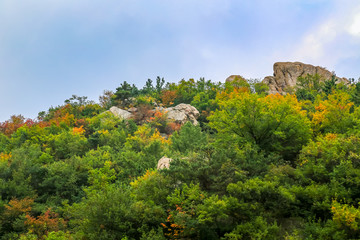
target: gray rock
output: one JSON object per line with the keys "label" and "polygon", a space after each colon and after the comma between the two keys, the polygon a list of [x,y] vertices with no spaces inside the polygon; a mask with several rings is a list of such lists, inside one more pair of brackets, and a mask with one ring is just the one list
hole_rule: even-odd
{"label": "gray rock", "polygon": [[[167,113],[167,118],[181,124],[183,124],[189,121],[195,125],[197,125],[199,121],[195,120],[199,117],[200,114],[198,110],[194,107],[188,104],[180,104],[176,106],[168,108],[157,107],[153,110],[156,111],[162,111],[166,113]],[[132,112],[124,110],[114,106],[112,107],[111,107],[109,111],[116,116],[123,119],[128,119],[132,117],[135,112],[135,108],[129,110]]]}
{"label": "gray rock", "polygon": [[123,119],[129,119],[132,115],[131,113],[127,111],[114,106],[112,107],[111,107],[109,111],[115,115],[115,116],[120,118]]}
{"label": "gray rock", "polygon": [[163,111],[164,109],[164,107],[160,106],[161,107],[156,107],[154,110],[154,112],[159,111]]}
{"label": "gray rock", "polygon": [[170,162],[173,160],[170,158],[168,158],[164,156],[165,157],[162,157],[158,162],[157,167],[158,171],[160,169],[164,169],[164,168],[168,169],[170,166]]}
{"label": "gray rock", "polygon": [[180,103],[182,104],[177,105],[177,106],[164,109],[165,112],[167,112],[167,118],[175,121],[181,124],[183,124],[188,121],[189,121],[195,125],[199,125],[197,119],[200,115],[199,111],[194,107],[188,104]]}
{"label": "gray rock", "polygon": [[[269,93],[272,94],[279,93],[281,94],[285,92],[287,88],[291,88],[296,86],[296,84],[298,77],[306,76],[308,74],[313,75],[318,74],[324,82],[324,80],[332,79],[333,73],[329,71],[322,67],[310,65],[311,64],[306,64],[299,62],[276,62],[273,67],[274,71],[273,76],[269,76],[264,78],[262,82],[267,84],[269,87]],[[338,80],[338,82],[342,82],[348,85],[349,81],[345,78],[336,77]]]}
{"label": "gray rock", "polygon": [[133,107],[132,107],[127,110],[128,111],[132,113],[137,112],[137,108]]}

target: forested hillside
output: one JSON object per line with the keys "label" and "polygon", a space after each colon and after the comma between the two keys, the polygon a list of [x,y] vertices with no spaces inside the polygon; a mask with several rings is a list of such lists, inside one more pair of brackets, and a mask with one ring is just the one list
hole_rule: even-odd
{"label": "forested hillside", "polygon": [[[360,239],[360,83],[337,83],[335,78],[323,80],[319,75],[308,75],[298,79],[298,84],[286,94],[267,94],[269,88],[265,84],[240,78],[224,83],[216,83],[203,79],[168,83],[160,76],[154,81],[148,80],[143,88],[124,82],[114,91],[105,91],[97,103],[75,95],[65,101],[63,105],[40,112],[37,119],[26,119],[19,114],[0,124],[0,239],[130,239],[336,239]],[[199,111],[198,125],[180,123],[167,118],[166,107],[176,106],[181,103],[190,104]],[[107,111],[113,106],[134,112],[129,119],[122,119]],[[157,169],[158,160],[165,156],[172,159],[169,168]]]}

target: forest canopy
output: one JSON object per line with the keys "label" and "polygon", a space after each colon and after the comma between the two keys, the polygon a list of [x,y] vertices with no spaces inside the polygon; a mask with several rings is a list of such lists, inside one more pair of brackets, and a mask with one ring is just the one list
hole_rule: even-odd
{"label": "forest canopy", "polygon": [[[309,75],[298,80],[298,85],[284,94],[267,94],[267,86],[257,81],[240,78],[224,83],[201,79],[182,80],[178,83],[170,83],[159,77],[153,82],[150,78],[142,89],[125,81],[113,91],[105,90],[98,103],[74,94],[61,105],[39,113],[37,119],[28,119],[16,114],[0,124],[0,239],[178,239],[360,239],[360,100],[360,83],[336,84],[333,78],[323,82],[316,76]],[[198,125],[170,120],[165,109],[182,103],[194,106],[199,112]],[[129,119],[122,119],[107,111],[114,106],[134,112]],[[158,162],[163,156],[172,159],[169,168],[157,169]]]}

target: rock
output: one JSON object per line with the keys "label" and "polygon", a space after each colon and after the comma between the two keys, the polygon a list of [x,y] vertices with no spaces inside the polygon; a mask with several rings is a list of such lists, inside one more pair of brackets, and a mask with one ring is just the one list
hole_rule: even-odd
{"label": "rock", "polygon": [[164,109],[165,112],[167,112],[167,118],[175,121],[181,124],[183,124],[188,121],[189,121],[195,125],[197,125],[199,121],[195,120],[199,117],[200,114],[198,110],[194,107],[188,104],[180,103],[182,104],[177,105],[177,106]]}
{"label": "rock", "polygon": [[[198,110],[194,107],[188,104],[180,104],[176,106],[168,108],[156,107],[153,112],[158,111],[162,111],[166,113],[167,113],[167,118],[181,124],[183,124],[189,121],[195,125],[197,125],[199,121],[195,120],[199,117],[200,114]],[[135,115],[139,110],[135,108],[130,108],[129,111],[124,110],[114,106],[112,107],[108,110],[116,116],[123,119],[128,119]]]}
{"label": "rock", "polygon": [[132,113],[137,112],[138,109],[134,107],[130,107],[127,111],[128,111]]}
{"label": "rock", "polygon": [[170,162],[173,160],[170,158],[168,158],[164,156],[165,157],[162,157],[158,162],[157,167],[158,171],[160,169],[164,169],[164,168],[168,169],[170,166]]}
{"label": "rock", "polygon": [[109,111],[115,115],[117,117],[124,119],[129,119],[132,115],[131,113],[127,111],[114,106],[112,107],[111,107]]}
{"label": "rock", "polygon": [[162,112],[160,111],[164,111],[164,107],[160,106],[161,107],[155,107],[154,111],[153,109],[154,112],[158,111]]}
{"label": "rock", "polygon": [[[273,67],[274,71],[273,76],[269,76],[264,78],[262,82],[267,84],[269,87],[269,94],[282,93],[288,88],[295,87],[298,77],[306,76],[308,74],[312,75],[319,74],[323,81],[332,78],[333,73],[329,71],[322,67],[310,65],[311,64],[306,64],[299,62],[276,62]],[[342,78],[336,77],[338,80],[338,82],[349,83],[349,82],[346,78]]]}
{"label": "rock", "polygon": [[231,82],[235,80],[245,80],[242,76],[238,75],[233,75],[229,76],[226,80],[226,82]]}

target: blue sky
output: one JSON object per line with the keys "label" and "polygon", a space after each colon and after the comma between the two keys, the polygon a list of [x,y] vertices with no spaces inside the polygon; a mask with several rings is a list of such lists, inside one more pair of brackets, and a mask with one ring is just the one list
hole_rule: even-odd
{"label": "blue sky", "polygon": [[272,74],[273,63],[279,61],[299,61],[325,67],[342,77],[360,78],[360,1],[356,0],[170,0],[109,0],[105,1],[87,0],[24,0],[20,1],[8,0],[0,0],[0,121],[4,121],[14,114],[21,114],[26,117],[35,118],[38,112],[61,104],[73,94],[84,96],[96,101],[105,89],[114,90],[125,80],[141,87],[148,78],[154,79],[160,76],[171,82],[177,82],[182,79],[205,77],[214,81],[224,81],[229,75],[240,74],[247,78],[261,78]]}

